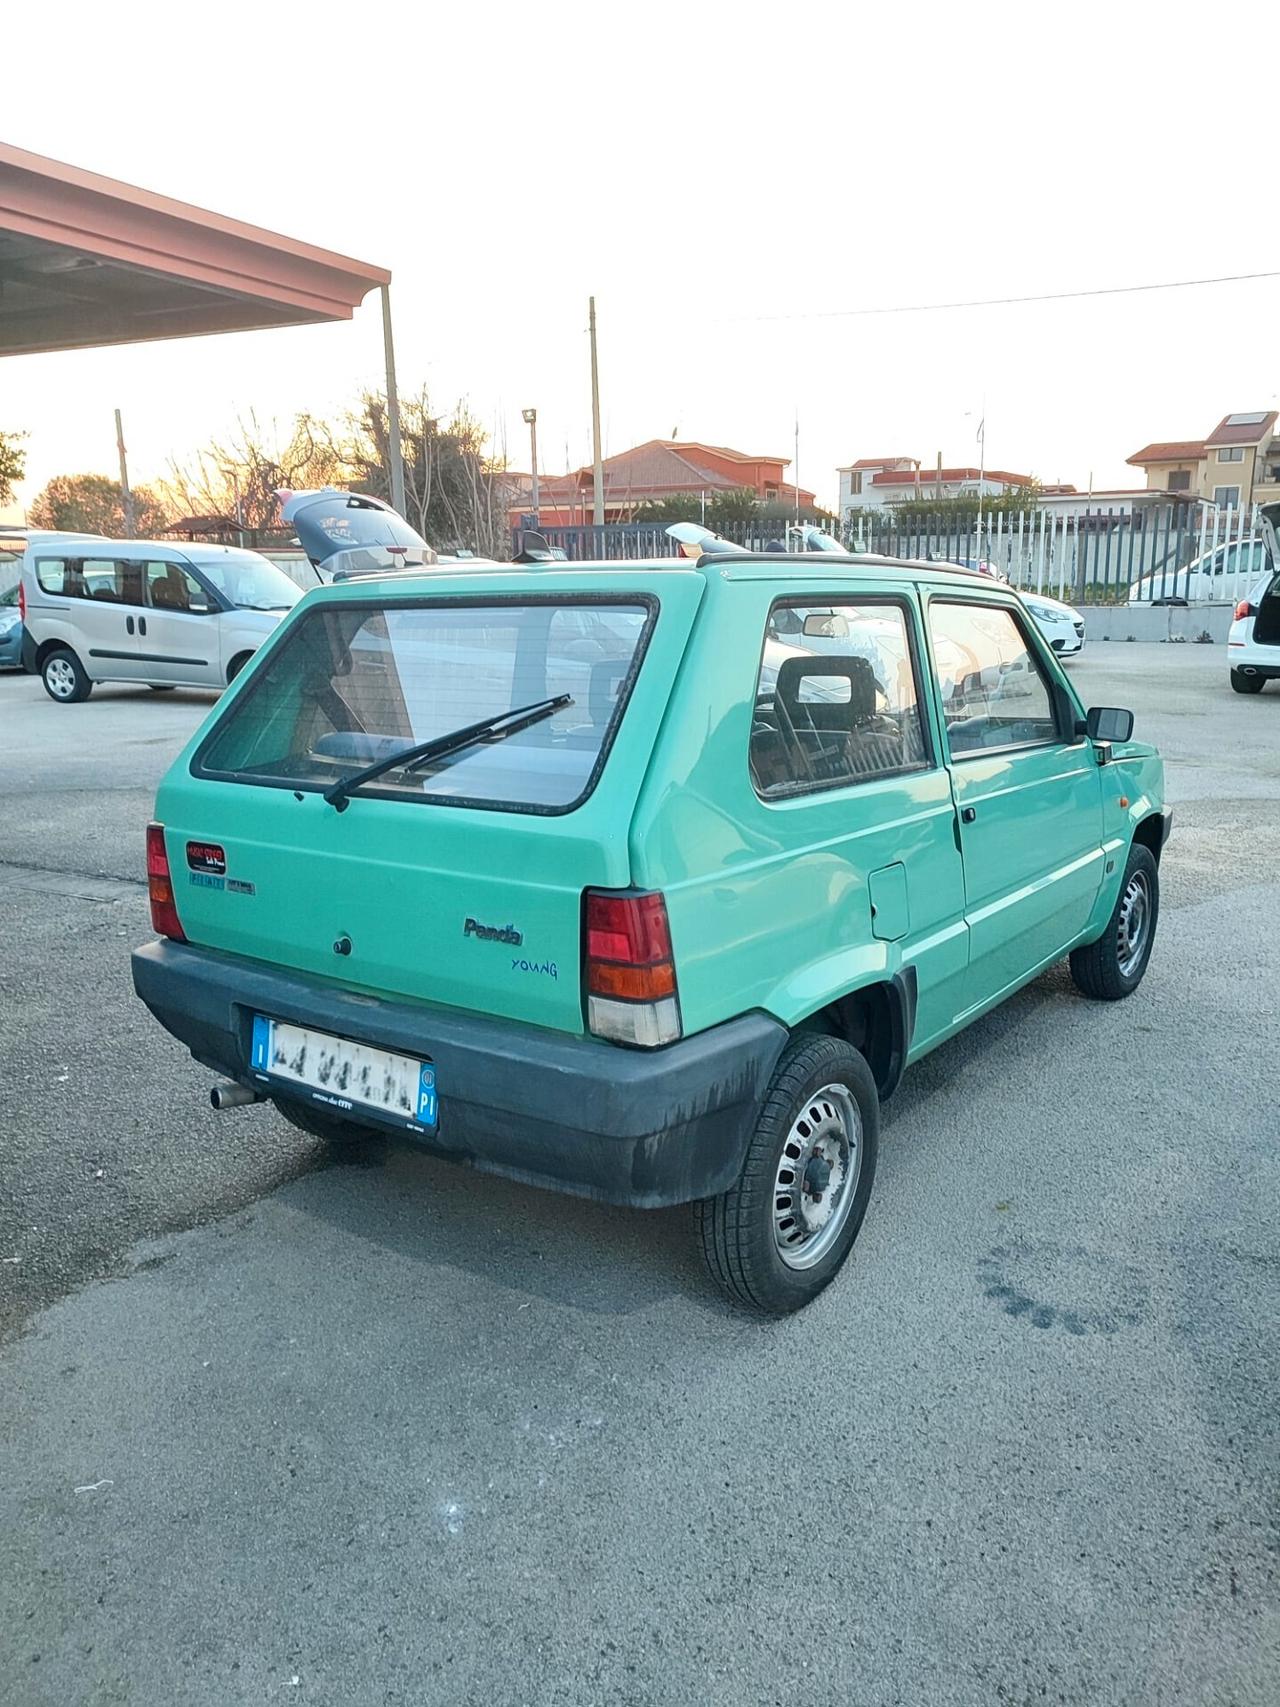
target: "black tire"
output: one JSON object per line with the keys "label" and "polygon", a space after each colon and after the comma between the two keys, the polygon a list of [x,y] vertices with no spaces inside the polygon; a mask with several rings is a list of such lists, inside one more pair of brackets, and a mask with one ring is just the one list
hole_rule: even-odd
{"label": "black tire", "polygon": [[46,691],[55,702],[65,704],[80,703],[88,699],[94,684],[87,675],[79,659],[70,648],[57,647],[46,656],[40,666],[41,678]]}
{"label": "black tire", "polygon": [[228,666],[227,673],[227,686],[231,685],[252,656],[252,652],[244,652],[234,657]]}
{"label": "black tire", "polygon": [[[695,1223],[709,1273],[732,1298],[768,1314],[784,1315],[803,1308],[833,1280],[849,1255],[863,1220],[873,1184],[878,1146],[879,1101],[873,1077],[863,1056],[841,1038],[800,1033],[787,1045],[775,1069],[737,1182],[723,1194],[694,1204]],[[847,1201],[834,1197],[835,1213],[842,1217],[837,1233],[810,1268],[795,1267],[782,1257],[775,1222],[787,1188],[778,1182],[787,1146],[808,1105],[831,1108],[818,1094],[828,1087],[847,1092],[846,1109],[856,1109],[860,1127],[859,1170]],[[816,1241],[817,1233],[793,1246],[793,1261],[805,1243]]]}
{"label": "black tire", "polygon": [[279,1113],[298,1129],[342,1151],[349,1152],[360,1147],[378,1136],[371,1128],[323,1113],[312,1105],[292,1098],[275,1096],[271,1099]]}
{"label": "black tire", "polygon": [[[1132,844],[1117,899],[1103,935],[1096,942],[1072,951],[1069,962],[1072,978],[1082,993],[1094,1000],[1114,1001],[1125,998],[1136,990],[1146,971],[1154,941],[1159,917],[1159,876],[1157,862],[1145,845]],[[1141,943],[1130,943],[1130,933],[1135,932],[1131,895],[1144,889]]]}
{"label": "black tire", "polygon": [[156,693],[162,693],[174,691],[176,684],[148,684],[149,690]]}
{"label": "black tire", "polygon": [[1258,676],[1248,676],[1239,671],[1232,669],[1230,673],[1230,684],[1233,691],[1239,694],[1255,694],[1261,692],[1265,684],[1266,678]]}

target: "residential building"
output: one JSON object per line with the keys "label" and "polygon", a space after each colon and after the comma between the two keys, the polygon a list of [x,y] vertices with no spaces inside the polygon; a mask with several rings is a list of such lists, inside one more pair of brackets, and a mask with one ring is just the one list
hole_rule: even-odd
{"label": "residential building", "polygon": [[[748,490],[760,501],[775,501],[794,509],[798,489],[783,478],[790,459],[743,453],[729,448],[697,442],[655,439],[603,460],[605,522],[613,523],[635,520],[645,504],[673,498],[712,499],[719,494]],[[539,484],[539,518],[544,526],[590,524],[593,514],[594,474],[591,464],[562,476],[542,475]],[[530,483],[527,475],[511,475],[510,480],[519,486],[511,511],[513,526],[529,511],[525,496]],[[801,514],[814,514],[815,493],[801,488],[798,494]]]}
{"label": "residential building", "polygon": [[1032,476],[1001,470],[972,467],[931,467],[909,456],[864,458],[838,469],[840,480],[839,512],[843,520],[858,510],[879,509],[916,498],[930,499],[972,496],[997,497],[1010,489],[1032,484]]}
{"label": "residential building", "polygon": [[1157,441],[1142,448],[1126,460],[1145,471],[1148,490],[1213,503],[1222,509],[1233,509],[1280,498],[1280,435],[1276,435],[1277,411],[1228,414],[1205,440]]}

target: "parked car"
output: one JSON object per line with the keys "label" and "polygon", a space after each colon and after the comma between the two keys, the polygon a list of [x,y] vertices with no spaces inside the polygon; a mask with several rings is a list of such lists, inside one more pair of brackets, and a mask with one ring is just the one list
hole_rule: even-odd
{"label": "parked car", "polygon": [[1014,591],[953,568],[811,553],[764,558],[739,551],[690,562],[559,564],[390,575],[316,589],[251,661],[162,782],[146,848],[155,940],[133,955],[134,988],[158,1020],[216,1074],[215,1107],[268,1100],[301,1129],[340,1146],[395,1132],[484,1171],[641,1209],[692,1201],[705,1264],[732,1297],[771,1313],[799,1309],[832,1280],[849,1255],[872,1193],[881,1105],[911,1064],[1065,955],[1080,991],[1102,1001],[1130,996],[1144,978],[1158,921],[1160,857],[1170,826],[1158,753],[1132,738],[1132,713],[1083,705]]}
{"label": "parked car", "polygon": [[1068,604],[1039,593],[1024,592],[1022,596],[1023,604],[1054,651],[1062,658],[1077,656],[1083,651],[1085,640],[1085,621],[1079,611]]}
{"label": "parked car", "polygon": [[100,681],[134,682],[160,691],[182,685],[220,689],[229,683],[302,595],[296,584],[258,553],[220,545],[112,540],[81,535],[42,533],[28,536],[22,559],[20,588],[25,624],[22,658],[25,669],[41,676],[48,695],[61,704],[82,703]]}
{"label": "parked car", "polygon": [[[1280,680],[1280,571],[1262,577],[1236,607],[1228,638],[1228,661],[1231,687],[1236,693],[1253,694],[1260,692],[1268,680]],[[1272,562],[1280,561],[1280,552],[1277,548],[1277,533],[1280,529],[1280,507],[1280,503],[1263,506],[1263,528],[1269,542]]]}
{"label": "parked car", "polygon": [[1128,604],[1181,605],[1197,602],[1235,602],[1272,565],[1266,541],[1251,539],[1220,545],[1198,557],[1184,568],[1162,568],[1143,576],[1130,586]]}
{"label": "parked car", "polygon": [[6,564],[0,563],[0,668],[21,668],[21,643],[24,630],[20,606],[20,593],[16,575],[11,584],[7,584]]}

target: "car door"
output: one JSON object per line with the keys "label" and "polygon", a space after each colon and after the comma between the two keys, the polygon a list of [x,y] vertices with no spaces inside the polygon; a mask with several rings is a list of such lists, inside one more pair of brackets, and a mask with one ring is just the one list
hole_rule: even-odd
{"label": "car door", "polygon": [[147,606],[140,656],[148,680],[160,683],[177,683],[220,688],[222,684],[217,603],[205,586],[182,565],[167,561],[147,561],[138,566],[145,582]]}
{"label": "car door", "polygon": [[1025,614],[1010,602],[985,601],[947,592],[928,598],[927,618],[962,850],[969,943],[966,1011],[993,1003],[1073,944],[1087,923],[1103,876],[1101,781],[1094,747],[1075,731],[1075,702],[1041,652]]}
{"label": "car door", "polygon": [[[884,967],[910,976],[916,997],[914,1046],[923,1049],[952,1027],[963,1006],[968,952],[961,853],[955,838],[951,785],[928,713],[927,673],[916,602],[897,584],[866,584],[792,595],[772,601],[766,618],[750,750],[752,803],[743,808],[750,849],[769,851],[751,887],[751,905],[758,917],[775,921],[770,951],[783,954],[807,1001],[831,981],[852,985]],[[761,951],[762,987],[748,993],[767,1007],[782,968]]]}
{"label": "car door", "polygon": [[141,639],[139,624],[145,615],[140,568],[115,556],[68,556],[64,561],[62,591],[70,600],[70,620],[80,640],[75,646],[89,674],[96,680],[138,680],[144,675],[138,656]]}

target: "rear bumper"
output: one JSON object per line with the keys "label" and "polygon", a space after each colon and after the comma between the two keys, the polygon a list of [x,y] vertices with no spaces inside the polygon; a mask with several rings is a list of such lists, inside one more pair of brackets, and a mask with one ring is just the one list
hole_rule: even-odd
{"label": "rear bumper", "polygon": [[440,1095],[439,1125],[429,1147],[460,1162],[560,1191],[637,1207],[660,1207],[718,1194],[736,1180],[766,1086],[787,1039],[786,1028],[763,1014],[750,1014],[657,1051],[636,1051],[503,1021],[364,997],[268,966],[193,946],[157,940],[133,952],[134,989],[161,1024],[210,1069],[260,1091],[265,1085],[248,1067],[253,1014],[282,1019],[434,1062]]}

